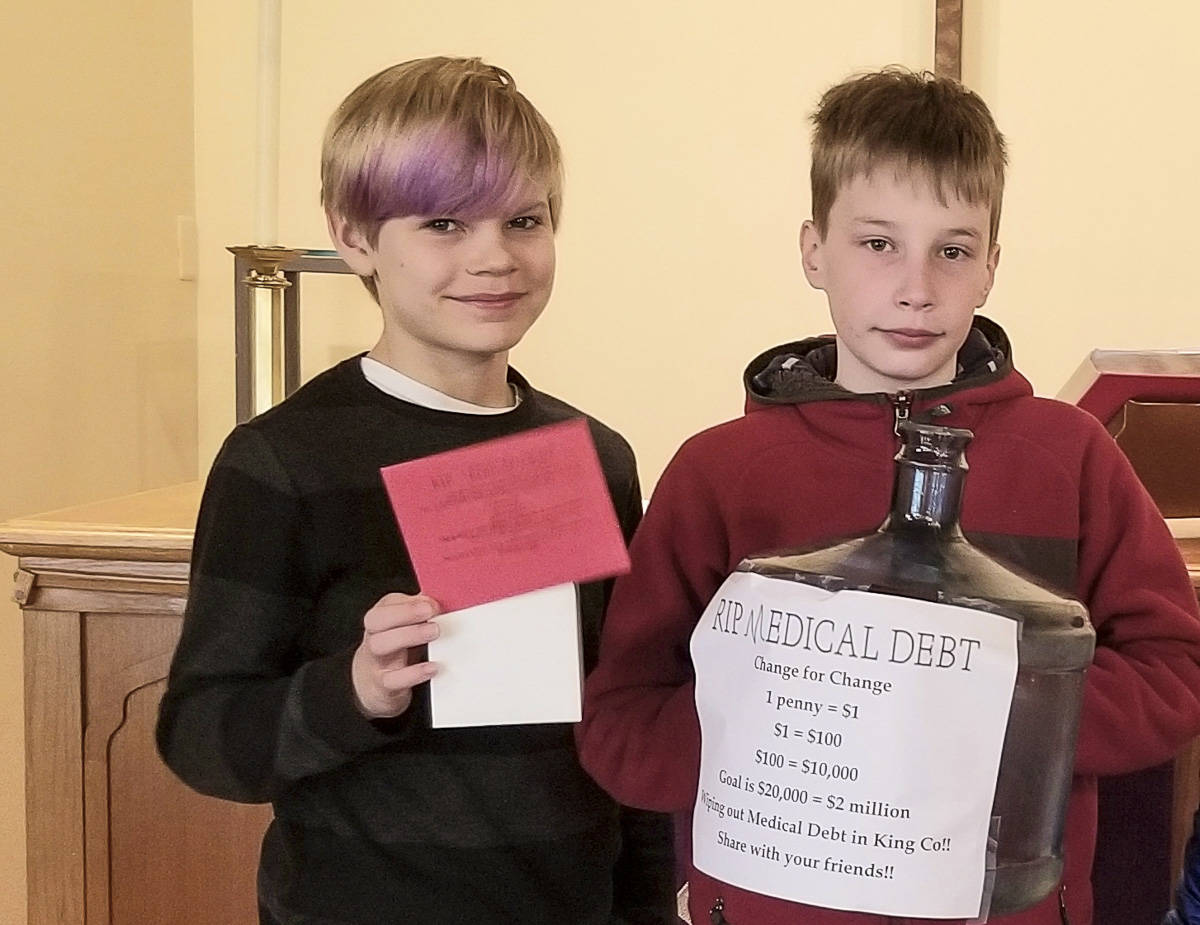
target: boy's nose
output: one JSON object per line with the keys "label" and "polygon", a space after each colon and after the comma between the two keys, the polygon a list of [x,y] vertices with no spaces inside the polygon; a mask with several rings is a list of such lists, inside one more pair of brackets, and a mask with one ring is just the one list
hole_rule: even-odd
{"label": "boy's nose", "polygon": [[516,269],[516,261],[507,241],[502,233],[481,230],[475,235],[469,257],[468,272],[474,275],[506,275]]}
{"label": "boy's nose", "polygon": [[910,262],[902,279],[896,296],[898,305],[906,309],[921,310],[932,308],[934,303],[932,268],[926,260],[918,259]]}

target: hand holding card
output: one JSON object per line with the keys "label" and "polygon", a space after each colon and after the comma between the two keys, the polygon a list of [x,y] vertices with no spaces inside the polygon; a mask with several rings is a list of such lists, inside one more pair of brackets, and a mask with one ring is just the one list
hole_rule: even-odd
{"label": "hand holding card", "polygon": [[431,685],[435,726],[571,721],[579,719],[582,674],[574,583],[598,580],[628,571],[629,558],[586,421],[572,420],[384,468],[381,474],[423,593],[441,603],[440,636],[428,652],[441,668]]}

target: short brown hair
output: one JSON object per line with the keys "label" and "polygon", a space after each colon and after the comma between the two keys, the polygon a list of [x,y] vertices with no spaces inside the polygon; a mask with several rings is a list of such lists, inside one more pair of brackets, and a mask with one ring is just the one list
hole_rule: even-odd
{"label": "short brown hair", "polygon": [[[509,72],[476,58],[432,57],[399,63],[367,79],[348,95],[330,118],[324,138],[321,161],[321,202],[327,213],[351,224],[374,246],[384,221],[410,215],[477,215],[523,205],[512,200],[525,180],[547,184],[550,223],[556,228],[560,217],[563,180],[560,146],[549,124],[517,88]],[[368,290],[377,298],[373,280],[363,278]]]}
{"label": "short brown hair", "polygon": [[985,103],[979,96],[953,79],[891,66],[882,70],[850,78],[825,91],[812,118],[814,124],[811,175],[813,221],[819,234],[825,234],[831,208],[840,188],[859,175],[868,175],[878,166],[891,165],[912,172],[923,172],[940,198],[952,190],[958,197],[973,204],[986,203],[990,208],[990,238],[995,243],[999,225],[1007,158],[1005,141]]}

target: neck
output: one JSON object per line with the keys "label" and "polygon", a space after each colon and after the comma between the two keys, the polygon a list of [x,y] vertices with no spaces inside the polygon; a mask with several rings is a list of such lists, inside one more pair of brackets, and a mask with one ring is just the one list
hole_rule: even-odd
{"label": "neck", "polygon": [[513,406],[513,393],[507,379],[507,352],[477,357],[464,357],[460,354],[431,353],[427,347],[419,351],[404,350],[381,339],[369,353],[369,357],[425,385],[454,398],[484,407],[505,408]]}

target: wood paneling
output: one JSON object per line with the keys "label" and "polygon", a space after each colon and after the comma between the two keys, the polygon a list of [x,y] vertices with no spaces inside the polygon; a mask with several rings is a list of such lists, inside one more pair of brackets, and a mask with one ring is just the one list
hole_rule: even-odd
{"label": "wood paneling", "polygon": [[25,638],[29,925],[251,925],[258,922],[255,881],[261,835],[270,817],[269,807],[237,805],[196,794],[176,779],[158,758],[154,744],[155,722],[187,595],[187,564],[199,486],[189,485],[9,523],[0,528],[0,548],[20,556],[14,594],[25,609]]}
{"label": "wood paneling", "polygon": [[81,638],[79,614],[31,610],[25,612],[26,777],[28,925],[81,925],[85,922],[83,905],[84,855],[82,756]]}

